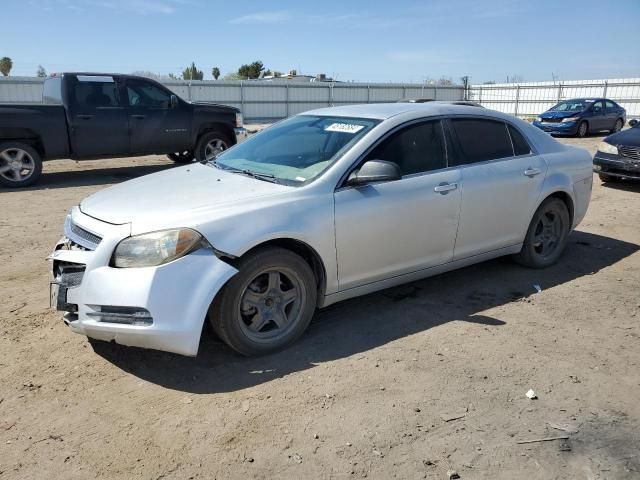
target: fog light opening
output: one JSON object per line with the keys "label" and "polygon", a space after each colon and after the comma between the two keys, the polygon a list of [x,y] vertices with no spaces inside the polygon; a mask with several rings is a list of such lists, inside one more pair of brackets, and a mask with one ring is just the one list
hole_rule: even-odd
{"label": "fog light opening", "polygon": [[153,324],[153,319],[149,311],[143,308],[139,307],[107,306],[90,306],[94,311],[86,312],[88,316],[102,323],[108,323],[121,324],[135,326],[149,326]]}

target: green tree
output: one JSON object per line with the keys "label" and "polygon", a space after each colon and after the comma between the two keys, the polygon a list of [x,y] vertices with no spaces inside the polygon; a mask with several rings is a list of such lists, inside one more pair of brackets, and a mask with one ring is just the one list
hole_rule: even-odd
{"label": "green tree", "polygon": [[238,70],[238,74],[241,78],[246,79],[246,78],[251,79],[257,79],[260,75],[260,73],[264,70],[264,66],[262,62],[258,60],[250,64],[246,64],[241,66]]}
{"label": "green tree", "polygon": [[212,75],[214,79],[214,80],[218,80],[221,74],[220,69],[217,67],[213,67],[212,70]]}
{"label": "green tree", "polygon": [[227,73],[223,78],[223,80],[230,81],[244,80],[243,79],[237,72]]}
{"label": "green tree", "polygon": [[0,74],[1,72],[3,76],[8,76],[13,66],[13,63],[10,57],[2,57],[0,60]]}
{"label": "green tree", "polygon": [[202,71],[197,69],[194,62],[192,62],[192,65],[186,68],[183,72],[182,76],[184,80],[202,80],[204,76],[203,72]]}
{"label": "green tree", "polygon": [[37,74],[36,72],[37,77],[46,77],[47,75],[46,71],[42,65],[38,65]]}

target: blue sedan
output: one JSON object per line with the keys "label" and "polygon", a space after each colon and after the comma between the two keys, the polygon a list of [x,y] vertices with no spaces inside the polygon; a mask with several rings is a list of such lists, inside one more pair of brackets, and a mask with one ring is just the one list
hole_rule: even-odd
{"label": "blue sedan", "polygon": [[612,100],[601,98],[579,98],[562,101],[535,119],[533,125],[551,134],[558,135],[576,135],[582,138],[591,132],[606,130],[615,133],[621,130],[626,120],[626,110]]}

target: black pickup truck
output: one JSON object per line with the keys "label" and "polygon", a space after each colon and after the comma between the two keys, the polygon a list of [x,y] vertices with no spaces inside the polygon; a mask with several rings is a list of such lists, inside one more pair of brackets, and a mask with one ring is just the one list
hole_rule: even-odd
{"label": "black pickup truck", "polygon": [[0,186],[21,187],[33,184],[41,174],[43,160],[66,158],[78,160],[156,154],[167,154],[174,162],[183,163],[211,158],[221,151],[236,143],[246,136],[240,111],[230,106],[185,101],[157,82],[147,78],[125,75],[85,73],[66,73],[49,76],[43,84],[43,104],[0,104]]}

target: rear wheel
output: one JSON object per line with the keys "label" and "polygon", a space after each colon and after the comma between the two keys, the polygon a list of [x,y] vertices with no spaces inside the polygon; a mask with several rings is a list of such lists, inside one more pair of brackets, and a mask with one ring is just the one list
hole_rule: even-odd
{"label": "rear wheel", "polygon": [[0,144],[0,184],[6,186],[14,188],[25,187],[31,185],[40,177],[42,169],[42,162],[40,154],[32,147],[27,144],[19,142],[5,142]]}
{"label": "rear wheel", "polygon": [[577,131],[577,136],[581,138],[583,138],[587,135],[588,131],[588,124],[586,121],[582,121],[579,125]]}
{"label": "rear wheel", "polygon": [[611,131],[611,133],[615,133],[620,132],[623,126],[623,122],[622,119],[617,119],[614,125],[614,127]]}
{"label": "rear wheel", "polygon": [[194,152],[195,154],[195,158],[199,161],[206,161],[213,160],[214,158],[232,145],[232,141],[227,135],[220,131],[216,130],[212,130],[202,135],[198,141]]}
{"label": "rear wheel", "polygon": [[517,262],[525,266],[533,268],[544,268],[553,264],[557,261],[565,247],[570,229],[570,217],[566,204],[558,198],[551,197],[542,203],[534,215],[527,232],[521,252],[513,257]]}
{"label": "rear wheel", "polygon": [[189,151],[185,151],[181,152],[177,152],[168,154],[167,157],[176,163],[183,164],[192,162],[195,158],[193,152]]}
{"label": "rear wheel", "polygon": [[251,356],[271,353],[288,345],[298,338],[307,328],[316,308],[317,290],[314,274],[309,265],[295,253],[281,248],[268,248],[242,259],[238,268],[240,272],[229,280],[212,305],[209,318],[215,331],[231,348],[244,355]]}

